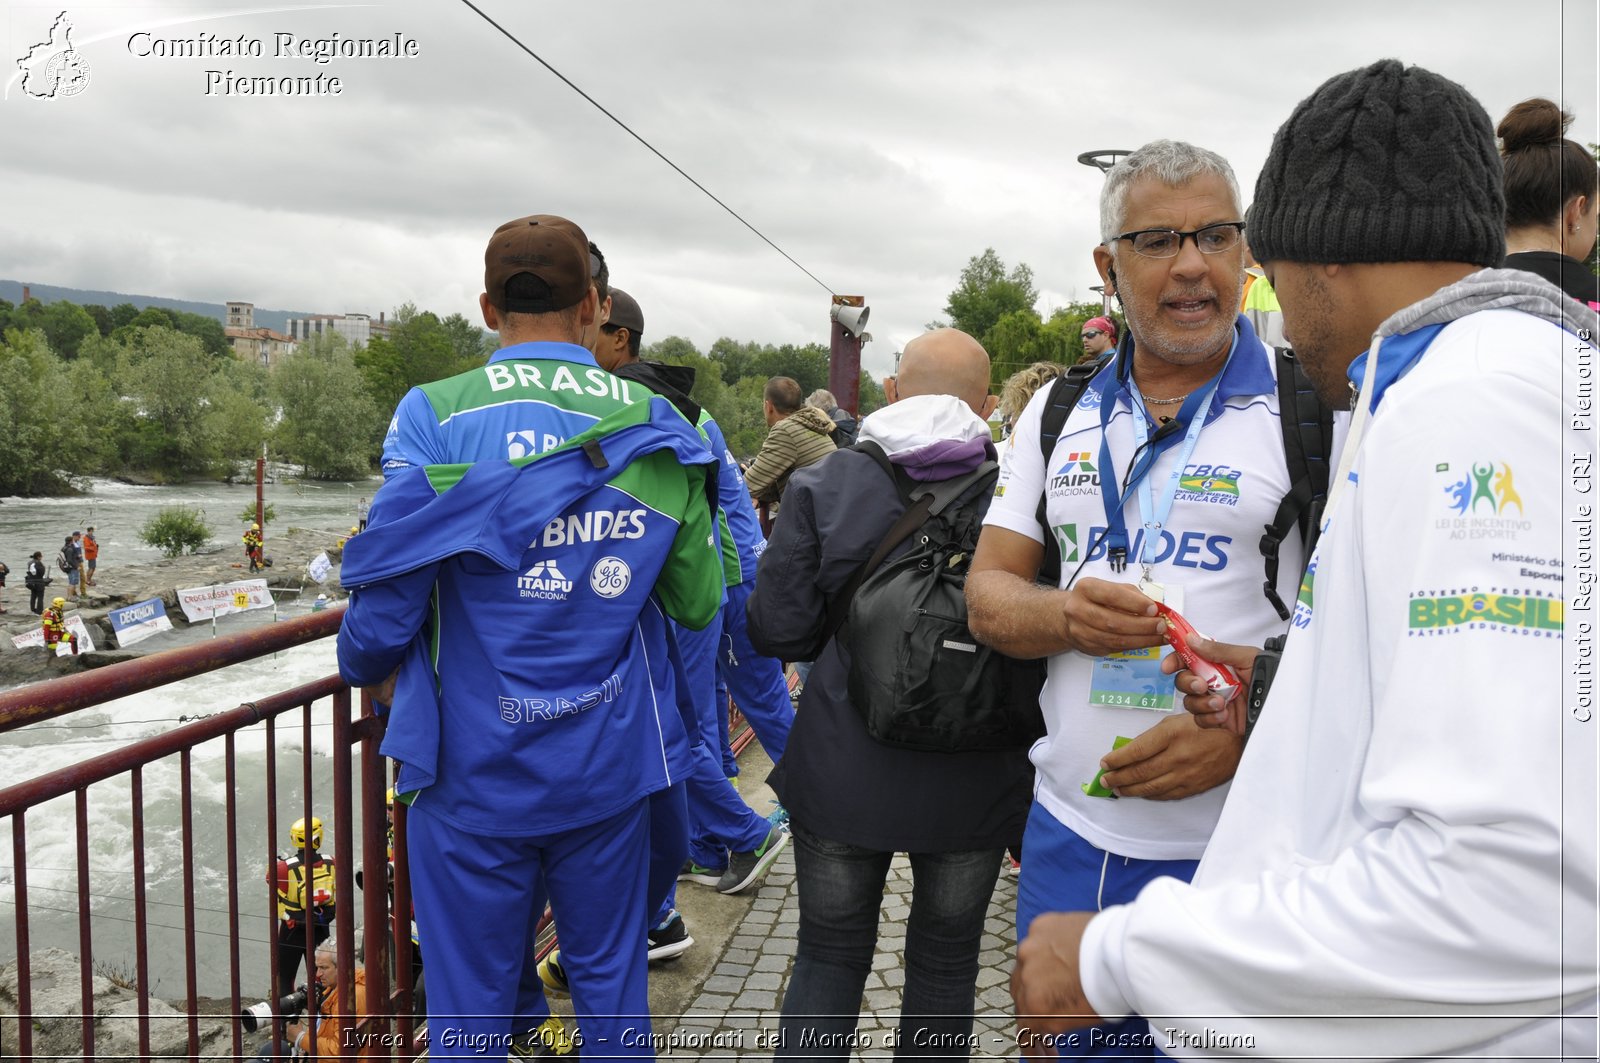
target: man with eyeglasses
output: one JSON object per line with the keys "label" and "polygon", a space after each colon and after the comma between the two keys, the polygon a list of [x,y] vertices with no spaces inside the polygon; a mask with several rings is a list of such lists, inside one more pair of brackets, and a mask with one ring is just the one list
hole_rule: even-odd
{"label": "man with eyeglasses", "polygon": [[1042,916],[1019,951],[1011,988],[1024,1024],[1047,1035],[1134,1009],[1150,1016],[1162,1049],[1182,1058],[1365,1059],[1596,1060],[1597,786],[1588,643],[1592,489],[1595,415],[1583,381],[1592,370],[1597,316],[1545,280],[1502,269],[1505,203],[1491,117],[1463,87],[1435,73],[1390,58],[1331,78],[1300,103],[1275,135],[1248,213],[1252,242],[1276,288],[1297,353],[1320,394],[1355,406],[1315,554],[1277,667],[1255,647],[1201,643],[1204,656],[1275,676],[1265,702],[1200,693],[1188,672],[1177,676],[1188,708],[1218,727],[1255,728],[1232,792],[1193,883],[1157,881],[1126,906]]}
{"label": "man with eyeglasses", "polygon": [[1108,316],[1097,316],[1085,322],[1080,333],[1085,355],[1079,361],[1095,361],[1115,348],[1117,341],[1117,330],[1114,322]]}
{"label": "man with eyeglasses", "polygon": [[[1025,837],[1017,910],[1019,938],[1043,912],[1087,910],[1127,902],[1155,877],[1191,878],[1217,819],[1243,748],[1242,738],[1199,728],[1161,670],[1163,640],[1154,600],[1164,600],[1209,634],[1260,644],[1286,626],[1263,593],[1258,542],[1289,487],[1271,354],[1237,312],[1243,279],[1241,211],[1236,181],[1227,160],[1193,145],[1163,140],[1146,145],[1110,169],[1101,197],[1102,244],[1094,249],[1095,264],[1123,307],[1128,330],[1115,359],[1097,374],[1067,417],[1047,462],[1039,444],[1049,391],[1040,391],[1017,422],[1015,447],[986,520],[967,585],[971,628],[980,639],[1015,657],[1050,656],[1048,680],[1040,697],[1049,733],[1031,751],[1039,779]],[[1058,1046],[1065,1057],[1148,1055],[1152,1045],[1146,1022],[1137,1017],[1076,1032]],[[1275,590],[1292,598],[1301,566],[1301,546],[1290,536]],[[1061,548],[1059,587],[1036,584],[1047,534]],[[1047,527],[1038,520],[1042,495]]]}

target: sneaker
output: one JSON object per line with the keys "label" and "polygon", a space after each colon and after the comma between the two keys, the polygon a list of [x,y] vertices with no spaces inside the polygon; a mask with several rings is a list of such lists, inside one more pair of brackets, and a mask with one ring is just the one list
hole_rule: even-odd
{"label": "sneaker", "polygon": [[648,962],[659,962],[678,958],[694,944],[694,939],[688,933],[685,922],[679,913],[674,908],[660,925],[648,931],[648,947],[647,954]]}
{"label": "sneaker", "polygon": [[774,801],[775,809],[766,817],[770,825],[776,829],[787,829],[790,821],[790,815],[782,805]]}
{"label": "sneaker", "polygon": [[717,887],[728,869],[724,868],[715,868],[700,866],[691,859],[686,860],[677,878],[678,881],[689,881],[713,887]]}
{"label": "sneaker", "polygon": [[563,997],[570,995],[570,987],[567,976],[561,963],[560,949],[555,949],[540,962],[536,970],[541,981],[550,992]]}
{"label": "sneaker", "polygon": [[768,871],[778,855],[788,843],[790,836],[787,831],[771,829],[762,845],[752,852],[731,852],[729,866],[716,886],[718,892],[725,894],[736,894],[745,889]]}
{"label": "sneaker", "polygon": [[533,1058],[559,1056],[569,1056],[575,1059],[579,1058],[579,1050],[559,1017],[551,1014],[540,1026],[515,1037],[510,1045],[509,1058]]}
{"label": "sneaker", "polygon": [[1008,850],[1003,859],[1002,866],[1003,873],[1011,877],[1016,877],[1020,875],[1021,864],[1019,859]]}

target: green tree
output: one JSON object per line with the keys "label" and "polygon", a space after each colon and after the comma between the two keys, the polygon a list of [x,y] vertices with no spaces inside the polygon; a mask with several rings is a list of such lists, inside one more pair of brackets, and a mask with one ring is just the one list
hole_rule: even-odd
{"label": "green tree", "polygon": [[729,388],[723,402],[723,413],[716,416],[731,452],[739,459],[752,459],[759,450],[768,430],[764,415],[763,395],[766,379],[758,376],[747,376]]}
{"label": "green tree", "polygon": [[139,538],[148,545],[161,549],[164,557],[175,558],[185,552],[194,553],[211,538],[211,531],[199,510],[180,506],[164,508],[146,521],[139,531]]}
{"label": "green tree", "polygon": [[96,304],[87,304],[83,307],[95,321],[100,336],[104,337],[109,335],[113,328],[111,312],[103,306]]}
{"label": "green tree", "polygon": [[217,366],[213,376],[206,416],[206,436],[215,442],[215,456],[237,476],[258,457],[269,434],[268,372],[257,363],[228,359]]}
{"label": "green tree", "polygon": [[886,398],[882,387],[867,370],[862,370],[858,387],[858,419],[862,419],[886,405]]}
{"label": "green tree", "polygon": [[1023,310],[1032,311],[1038,297],[1030,267],[1021,262],[1009,271],[992,247],[986,249],[982,254],[971,258],[961,274],[958,286],[950,293],[944,312],[950,317],[950,324],[982,341],[992,328],[1007,314]]}
{"label": "green tree", "polygon": [[176,329],[199,340],[207,353],[219,357],[232,354],[232,348],[226,336],[223,324],[217,318],[182,311],[170,310]]}
{"label": "green tree", "polygon": [[[354,352],[352,361],[362,376],[366,390],[378,408],[392,412],[411,385],[401,353],[395,344],[381,337],[373,337],[368,343]],[[343,344],[343,338],[331,332],[331,336]]]}
{"label": "green tree", "polygon": [[63,358],[74,359],[78,356],[80,346],[87,337],[99,335],[99,331],[94,319],[82,306],[61,299],[45,308],[41,325],[52,350]]}
{"label": "green tree", "polygon": [[53,495],[71,491],[69,475],[86,461],[86,438],[65,364],[50,350],[42,331],[7,329],[0,339],[0,495]]}
{"label": "green tree", "polygon": [[217,456],[210,413],[213,397],[213,374],[217,364],[196,338],[159,325],[144,327],[129,325],[128,345],[120,355],[115,376],[119,393],[132,401],[131,433],[124,451],[135,467],[142,467],[167,478],[182,479],[210,472]]}
{"label": "green tree", "polygon": [[302,464],[307,478],[344,480],[368,475],[381,438],[382,422],[388,411],[379,412],[368,392],[362,372],[341,340],[335,336],[306,341],[271,373],[272,390],[280,411],[280,419],[274,431],[275,450],[286,460]]}
{"label": "green tree", "polygon": [[139,313],[139,309],[131,303],[124,302],[112,308],[110,312],[112,331],[132,323]]}
{"label": "green tree", "polygon": [[440,322],[457,362],[474,365],[482,363],[495,348],[498,342],[496,335],[488,332],[459,313],[453,313]]}
{"label": "green tree", "polygon": [[761,346],[753,342],[740,343],[728,337],[721,337],[711,345],[709,356],[719,365],[725,384],[733,385],[745,377],[753,375],[757,372],[756,361],[762,350]]}

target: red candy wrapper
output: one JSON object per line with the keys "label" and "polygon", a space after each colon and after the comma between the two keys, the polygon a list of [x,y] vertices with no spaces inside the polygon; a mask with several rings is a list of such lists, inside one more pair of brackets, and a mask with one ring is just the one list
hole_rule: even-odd
{"label": "red candy wrapper", "polygon": [[1223,697],[1225,701],[1230,700],[1242,690],[1243,684],[1237,673],[1227,665],[1213,662],[1198,655],[1189,645],[1189,640],[1198,636],[1198,632],[1180,613],[1158,600],[1156,604],[1159,615],[1168,623],[1164,639],[1177,653],[1187,669],[1204,680],[1211,691]]}

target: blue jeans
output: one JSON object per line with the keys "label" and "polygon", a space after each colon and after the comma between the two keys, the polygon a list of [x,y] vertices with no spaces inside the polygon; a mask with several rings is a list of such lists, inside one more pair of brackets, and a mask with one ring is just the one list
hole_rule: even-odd
{"label": "blue jeans", "polygon": [[[877,851],[823,839],[792,823],[799,904],[797,956],[782,1005],[778,1058],[846,1059],[851,1055],[850,1036],[857,1026],[862,995],[876,947],[880,908],[893,853]],[[896,1055],[969,1057],[981,939],[1003,849],[910,854],[914,883],[906,937],[905,978]]]}

